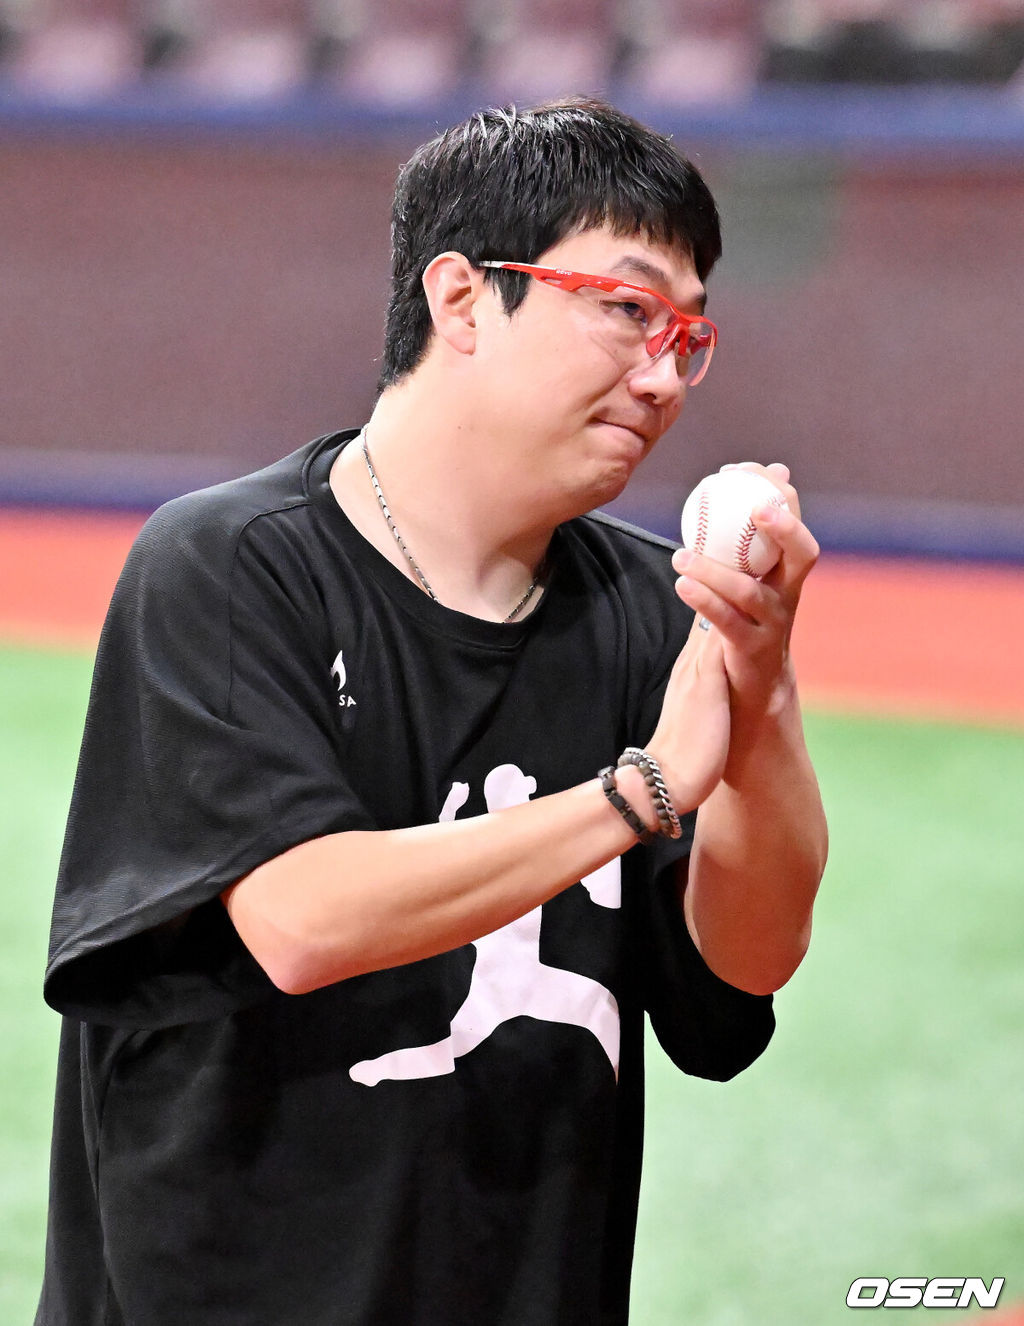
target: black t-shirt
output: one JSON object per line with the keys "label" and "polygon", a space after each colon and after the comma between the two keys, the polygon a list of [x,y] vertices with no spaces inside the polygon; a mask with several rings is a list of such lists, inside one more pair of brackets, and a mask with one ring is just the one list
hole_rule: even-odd
{"label": "black t-shirt", "polygon": [[329,469],[352,431],[319,440],[260,473],[174,501],[150,518],[127,561],[103,631],[57,888],[45,996],[62,1014],[46,1270],[37,1326],[618,1326],[626,1320],[641,1155],[643,1011],[667,1051],[684,1071],[724,1080],[747,1066],[765,1047],[774,1027],[771,1000],[737,992],[708,971],[686,933],[670,874],[693,837],[636,848],[508,927],[451,952],[293,997],[277,991],[240,942],[218,897],[228,883],[295,844],[323,834],[436,822],[524,801],[580,783],[653,732],[666,679],[691,620],[673,593],[668,543],[599,515],[568,522],[556,532],[549,585],[536,611],[517,624],[485,623],[431,601],[352,527],[329,491]]}

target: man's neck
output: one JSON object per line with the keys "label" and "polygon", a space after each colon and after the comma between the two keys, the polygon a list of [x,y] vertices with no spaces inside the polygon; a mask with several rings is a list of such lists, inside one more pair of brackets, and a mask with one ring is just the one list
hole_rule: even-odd
{"label": "man's neck", "polygon": [[[414,582],[422,584],[413,567],[413,560],[438,600],[444,605],[489,620],[503,621],[540,572],[554,526],[545,523],[501,473],[499,442],[470,427],[460,410],[437,405],[443,394],[424,391],[415,379],[386,391],[375,406],[365,436],[373,468],[393,522],[388,525],[359,443],[347,446],[332,471],[331,484],[337,500],[359,532]],[[532,610],[541,594],[536,590],[520,615]],[[408,552],[403,552],[392,529],[397,529]]]}

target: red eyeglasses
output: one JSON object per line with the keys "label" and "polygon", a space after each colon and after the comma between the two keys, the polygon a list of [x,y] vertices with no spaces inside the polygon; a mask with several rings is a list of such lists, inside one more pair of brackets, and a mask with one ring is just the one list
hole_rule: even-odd
{"label": "red eyeglasses", "polygon": [[683,314],[668,299],[649,288],[614,278],[516,262],[480,261],[478,266],[522,272],[544,283],[582,296],[592,306],[603,336],[622,357],[636,354],[642,346],[651,360],[657,360],[673,349],[676,353],[680,374],[687,386],[696,386],[705,376],[718,340],[718,328],[708,318]]}

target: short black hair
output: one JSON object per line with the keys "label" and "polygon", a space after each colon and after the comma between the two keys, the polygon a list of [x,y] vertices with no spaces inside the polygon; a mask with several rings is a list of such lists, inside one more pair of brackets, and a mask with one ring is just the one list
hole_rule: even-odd
{"label": "short black hair", "polygon": [[[649,241],[686,252],[703,282],[721,254],[720,222],[714,199],[697,169],[665,137],[602,101],[579,97],[521,110],[513,106],[481,111],[421,146],[399,172],[392,213],[392,288],[387,312],[380,391],[417,367],[429,344],[432,326],[421,279],[426,268],[436,255],[453,249],[475,265],[486,259],[531,262],[569,234],[607,224],[618,235],[643,234]],[[497,269],[485,274],[497,287],[505,309],[510,315],[525,299],[530,277]]]}

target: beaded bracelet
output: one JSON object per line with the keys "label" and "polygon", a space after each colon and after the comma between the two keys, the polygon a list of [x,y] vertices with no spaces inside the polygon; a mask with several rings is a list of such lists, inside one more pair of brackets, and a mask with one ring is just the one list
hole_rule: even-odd
{"label": "beaded bracelet", "polygon": [[682,833],[682,827],[677,813],[665,785],[660,766],[656,760],[645,750],[633,747],[627,747],[617,761],[618,768],[630,764],[639,767],[652,798],[659,822],[659,833],[672,839],[678,839]]}
{"label": "beaded bracelet", "polygon": [[613,766],[609,766],[599,772],[604,794],[613,807],[620,813],[641,843],[646,845],[653,841],[656,835],[654,831],[648,829],[639,815],[618,791],[615,779],[616,770]]}

